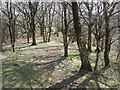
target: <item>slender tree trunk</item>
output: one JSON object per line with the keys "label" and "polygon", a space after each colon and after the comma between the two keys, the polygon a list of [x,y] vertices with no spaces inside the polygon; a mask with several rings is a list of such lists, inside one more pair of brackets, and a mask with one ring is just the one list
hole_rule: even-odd
{"label": "slender tree trunk", "polygon": [[32,46],[36,45],[35,32],[35,18],[34,20],[36,12],[36,7],[35,9],[32,3],[33,2],[29,2],[30,14],[30,26],[32,37],[32,45],[31,43]]}
{"label": "slender tree trunk", "polygon": [[[15,46],[16,36],[15,25],[16,25],[15,20],[14,18],[13,22],[13,26],[12,24],[13,28],[12,27],[13,35],[13,46],[15,50]],[[15,8],[14,10],[14,16],[15,14]],[[13,50],[14,52],[16,51],[14,50]]]}
{"label": "slender tree trunk", "polygon": [[104,57],[105,63],[105,67],[106,67],[110,66],[109,59],[109,54],[110,50],[109,52],[109,46],[107,46],[108,44],[107,45],[107,41],[106,39],[105,48]]}
{"label": "slender tree trunk", "polygon": [[105,42],[104,37],[102,37],[101,44],[101,51],[105,50],[104,49],[104,40]]}
{"label": "slender tree trunk", "polygon": [[91,52],[92,51],[91,48],[91,29],[89,25],[88,36],[88,51]]}
{"label": "slender tree trunk", "polygon": [[27,33],[27,43],[29,43],[29,30]]}
{"label": "slender tree trunk", "polygon": [[72,2],[72,6],[73,16],[74,26],[75,34],[77,42],[77,43],[79,50],[81,61],[82,64],[80,70],[83,70],[92,71],[91,65],[88,58],[88,54],[87,49],[85,43],[83,39],[81,27],[79,24],[78,10],[78,7],[77,2]]}
{"label": "slender tree trunk", "polygon": [[100,44],[100,39],[98,38],[95,40],[97,41],[96,54],[96,59],[95,66],[94,70],[96,70],[98,65],[99,58],[100,48],[99,50]]}
{"label": "slender tree trunk", "polygon": [[[2,28],[3,30],[2,26],[3,28],[2,23],[2,14],[0,12],[0,29],[1,27],[0,32],[0,52],[2,52],[2,48],[3,38],[2,39],[3,35],[2,36],[3,32]],[[2,6],[1,4],[1,8],[2,10]],[[0,3],[1,3],[1,2],[0,1]]]}
{"label": "slender tree trunk", "polygon": [[29,23],[27,21],[27,25],[26,26],[28,27],[24,29],[27,29],[27,43],[29,43],[30,33]]}
{"label": "slender tree trunk", "polygon": [[110,34],[109,23],[109,19],[110,19],[108,15],[107,7],[106,6],[106,2],[103,2],[104,8],[104,12],[105,26],[105,48],[104,55],[105,67],[106,67],[110,66],[109,59],[110,45]]}
{"label": "slender tree trunk", "polygon": [[35,33],[35,31],[33,31],[32,34],[32,46],[35,45],[36,45]]}
{"label": "slender tree trunk", "polygon": [[50,42],[51,34],[52,28],[51,30],[51,25],[49,25],[49,31],[48,42]]}
{"label": "slender tree trunk", "polygon": [[42,27],[43,37],[43,41],[45,44],[46,40],[45,37],[45,33],[44,22],[44,15],[42,20],[43,24],[42,22]]}
{"label": "slender tree trunk", "polygon": [[9,27],[10,38],[13,51],[14,53],[15,51],[15,37],[16,39],[15,35],[16,31],[15,33],[15,8],[14,8],[12,3],[11,2],[7,2],[7,10],[8,16],[7,16],[9,24],[8,29]]}
{"label": "slender tree trunk", "polygon": [[[9,7],[7,6],[8,7],[8,11],[10,11],[9,14],[9,18],[8,16],[9,20],[9,29],[11,41],[12,49],[14,53],[15,51],[15,47],[14,49],[15,45],[15,22],[12,9],[12,3],[10,2],[8,2],[8,5],[10,5]],[[15,13],[15,8],[14,10],[14,15]],[[10,3],[11,4],[9,4],[9,3]]]}
{"label": "slender tree trunk", "polygon": [[88,51],[91,52],[92,51],[91,46],[91,41],[92,39],[91,34],[92,30],[91,32],[92,27],[91,24],[91,11],[89,11],[89,19],[88,32]]}
{"label": "slender tree trunk", "polygon": [[96,60],[94,70],[98,70],[97,69],[99,58],[99,52],[97,52],[96,56]]}
{"label": "slender tree trunk", "polygon": [[11,27],[10,25],[9,27],[10,39],[12,47],[13,52],[15,52],[14,45],[14,41],[12,32]]}
{"label": "slender tree trunk", "polygon": [[14,8],[14,13],[12,10],[12,3],[10,1],[10,17],[11,15],[10,20],[10,24],[12,35],[11,34],[12,38],[12,42],[11,45],[12,43],[13,52],[15,52],[15,47],[14,49],[15,45],[15,22],[13,13],[15,14],[15,10]]}
{"label": "slender tree trunk", "polygon": [[43,32],[41,28],[40,31],[40,35],[43,36]]}
{"label": "slender tree trunk", "polygon": [[[101,31],[100,33],[101,27],[101,26],[99,22],[98,23],[96,18],[95,23],[96,21],[95,27],[96,35],[95,33],[96,45],[96,51],[95,49],[96,53],[96,60],[94,70],[96,70],[98,65],[99,58],[100,50],[100,42],[101,36],[100,38],[101,34]],[[98,21],[100,21],[99,18],[98,16]],[[99,13],[99,12],[98,11],[98,13]]]}
{"label": "slender tree trunk", "polygon": [[40,25],[40,34],[41,38],[43,35],[43,31],[42,27],[43,27],[41,23]]}
{"label": "slender tree trunk", "polygon": [[[45,36],[45,17],[44,16],[46,15],[43,15],[42,20],[41,33],[42,31],[43,42],[46,43],[47,42]],[[41,8],[42,6],[42,12],[44,12],[44,9],[43,2]]]}
{"label": "slender tree trunk", "polygon": [[68,14],[66,12],[67,6],[64,2],[63,4],[64,15],[64,19],[65,31],[64,29],[63,34],[64,46],[64,57],[68,57],[68,49],[67,36],[68,29],[67,20],[66,14]]}
{"label": "slender tree trunk", "polygon": [[31,19],[31,26],[32,38],[32,46],[36,45],[35,32],[35,25],[34,20],[34,16],[32,16]]}
{"label": "slender tree trunk", "polygon": [[15,52],[15,22],[13,22],[14,24],[12,27],[12,40],[13,38],[12,44],[13,52]]}
{"label": "slender tree trunk", "polygon": [[45,31],[43,27],[43,42],[46,43],[47,42],[45,38]]}
{"label": "slender tree trunk", "polygon": [[[3,37],[2,32],[4,30],[1,29],[0,32],[0,52],[2,52],[2,42],[3,44],[2,35]],[[0,24],[0,25],[2,28],[1,24]],[[1,23],[1,20],[0,22]]]}
{"label": "slender tree trunk", "polygon": [[46,41],[50,42],[51,34],[52,28],[51,30],[52,24],[52,20],[51,16],[52,18],[51,13],[51,8],[49,11],[49,20],[48,18],[49,24],[49,29],[48,36],[48,40]]}

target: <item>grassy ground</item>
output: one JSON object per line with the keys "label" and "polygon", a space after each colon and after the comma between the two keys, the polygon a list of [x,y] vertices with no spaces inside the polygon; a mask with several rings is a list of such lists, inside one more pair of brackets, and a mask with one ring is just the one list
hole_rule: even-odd
{"label": "grassy ground", "polygon": [[[58,87],[62,87],[66,88],[72,87],[70,88],[79,87],[86,87],[105,88],[118,88],[119,86],[119,67],[118,61],[115,61],[116,56],[116,52],[114,51],[111,52],[110,57],[111,67],[107,69],[103,69],[104,64],[103,59],[103,53],[101,53],[98,68],[100,68],[96,71],[88,73],[83,76],[82,74],[82,76],[78,74],[77,73],[80,67],[81,63],[79,56],[79,53],[75,42],[69,45],[69,57],[65,58],[63,56],[63,44],[61,39],[57,38],[53,38],[51,42],[46,43],[42,43],[40,38],[38,38],[37,41],[37,46],[30,46],[30,44],[26,44],[24,39],[19,39],[16,44],[16,52],[12,52],[10,49],[10,45],[4,46],[4,50],[2,54],[0,54],[0,58],[2,58],[3,78],[3,86],[9,88],[20,88],[18,87],[25,88],[38,88]],[[92,65],[92,67],[94,67],[96,54],[92,52],[89,58]],[[93,47],[93,51],[95,50],[95,47]]]}

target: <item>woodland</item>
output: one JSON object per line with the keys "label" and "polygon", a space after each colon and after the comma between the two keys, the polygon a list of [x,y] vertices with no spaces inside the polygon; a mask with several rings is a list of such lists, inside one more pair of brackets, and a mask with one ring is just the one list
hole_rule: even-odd
{"label": "woodland", "polygon": [[107,88],[111,90],[119,90],[120,86],[120,76],[119,78],[120,70],[120,1],[116,0],[103,2],[104,1],[89,2],[85,1],[79,2],[76,0],[73,2],[69,0],[62,2],[41,2],[33,1],[35,2],[30,1],[20,2],[12,2],[11,0],[7,2],[0,1],[0,47],[0,70],[1,76],[0,74],[2,84],[0,85],[3,89],[8,88],[14,89],[15,88],[22,90],[26,90],[25,88],[32,90],[36,90],[42,88],[52,88],[56,88],[64,90],[72,89],[87,90],[99,90],[97,89],[103,90]]}

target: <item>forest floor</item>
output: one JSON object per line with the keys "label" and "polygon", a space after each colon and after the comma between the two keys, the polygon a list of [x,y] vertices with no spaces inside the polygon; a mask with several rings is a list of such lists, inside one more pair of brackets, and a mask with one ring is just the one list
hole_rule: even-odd
{"label": "forest floor", "polygon": [[[103,52],[101,52],[100,57],[100,59],[98,63],[98,70],[96,71],[91,72],[87,73],[84,72],[78,73],[81,63],[79,56],[79,54],[76,43],[70,43],[69,46],[69,56],[66,58],[63,57],[63,42],[61,39],[62,37],[59,38],[53,38],[52,37],[51,42],[46,43],[42,43],[42,39],[41,38],[37,38],[37,45],[35,46],[30,46],[30,44],[24,43],[27,41],[24,39],[19,39],[16,43],[16,51],[12,52],[10,45],[6,45],[4,46],[4,50],[2,54],[0,54],[0,58],[2,59],[3,82],[3,86],[7,88],[49,88],[49,87],[53,88],[57,87],[58,88],[84,88],[82,87],[89,88],[118,88],[119,86],[119,82],[120,78],[119,77],[120,69],[120,65],[118,61],[116,61],[116,57],[117,53],[113,50],[110,54],[110,61],[111,65],[110,68],[105,69],[103,68],[104,64],[103,57]],[[91,53],[89,58],[92,66],[92,68],[94,68],[95,62],[96,53],[94,52],[95,48],[96,47],[92,47],[93,52]]]}

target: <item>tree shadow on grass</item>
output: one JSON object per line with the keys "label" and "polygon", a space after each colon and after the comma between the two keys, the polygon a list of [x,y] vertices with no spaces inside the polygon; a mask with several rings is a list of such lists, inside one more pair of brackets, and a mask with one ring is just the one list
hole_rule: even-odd
{"label": "tree shadow on grass", "polygon": [[[93,72],[91,76],[86,79],[79,84],[78,84],[77,88],[81,88],[81,86],[82,86],[86,87],[88,84],[89,88],[96,86],[95,85],[91,86],[90,84],[89,86],[90,80],[91,80],[95,81],[96,85],[97,88],[101,90],[101,88],[99,84],[100,83],[108,87],[110,87],[110,85],[109,85],[105,82],[99,80],[97,79],[101,76],[102,78],[102,74],[108,69],[105,67],[104,67],[99,70]],[[104,79],[108,78],[104,76],[103,76]],[[102,86],[102,88],[103,88],[103,87]]]}
{"label": "tree shadow on grass", "polygon": [[8,68],[4,69],[3,73],[2,77],[3,75],[3,86],[6,88],[20,88],[24,86],[26,87],[26,86],[30,88],[31,88],[33,87],[31,86],[36,84],[40,87],[42,87],[42,85],[41,81],[38,80],[38,78],[41,79],[43,78],[41,77],[43,73],[43,72],[42,68],[36,69],[27,65],[22,65],[24,66],[12,66]]}
{"label": "tree shadow on grass", "polygon": [[[74,83],[74,81],[80,78],[81,78],[89,72],[86,71],[82,71],[78,73],[73,76],[69,77],[71,78],[64,79],[64,80],[60,82],[55,84],[55,85],[48,87],[51,88],[57,88],[61,89],[66,87],[72,83]],[[92,75],[79,84],[78,84],[76,88],[87,88],[85,87],[81,87],[79,86],[83,86],[87,85],[88,82],[93,79],[97,79],[95,81],[98,88],[100,88],[100,86],[98,82],[99,82],[97,78],[98,78],[100,74],[105,72],[106,70],[106,68],[103,68],[97,71],[92,73]],[[107,84],[106,83],[106,85],[107,85]],[[109,85],[108,84],[108,86],[109,86]]]}
{"label": "tree shadow on grass", "polygon": [[116,62],[118,63],[112,63],[112,67],[114,71],[115,76],[116,75],[118,83],[119,81],[118,89],[120,86],[120,74],[119,76],[120,72],[120,61]]}
{"label": "tree shadow on grass", "polygon": [[[5,66],[8,65],[7,67],[4,67],[3,76],[3,84],[5,88],[20,88],[25,87],[32,88],[35,84],[35,87],[37,83],[37,88],[40,87],[38,88],[43,88],[44,86],[45,85],[46,85],[44,81],[48,79],[47,77],[46,79],[46,70],[48,70],[52,72],[54,71],[55,66],[62,62],[62,61],[66,59],[63,57],[61,57],[61,58],[55,61],[54,61],[47,63],[33,65],[27,64],[22,65],[18,66],[13,66],[13,63],[5,64]],[[35,67],[37,66],[45,66],[43,67]],[[50,82],[45,82],[48,83]]]}
{"label": "tree shadow on grass", "polygon": [[[63,57],[61,57],[58,59],[50,62],[42,63],[36,63],[31,65],[34,66],[41,66],[45,69],[52,71],[50,72],[54,71],[55,66],[59,65],[60,63],[66,59],[66,58],[62,56]],[[48,58],[47,56],[46,58]],[[53,57],[53,56],[52,55],[52,57]],[[50,58],[50,57],[49,56],[49,58]],[[45,59],[45,58],[44,57],[44,59]]]}
{"label": "tree shadow on grass", "polygon": [[[106,76],[104,76],[104,73],[108,71],[106,71],[107,69],[107,67],[104,67],[102,68],[99,70],[93,72],[91,76],[86,79],[79,84],[78,84],[77,88],[81,88],[81,86],[91,88],[96,88],[100,90],[102,90],[104,88],[111,88],[111,90],[114,90],[112,89],[117,90],[117,88],[116,87],[112,87],[110,86],[112,85],[107,83],[109,79],[112,79]],[[96,83],[92,83],[92,86],[90,81],[94,81]],[[100,84],[102,84],[102,88],[101,85]]]}
{"label": "tree shadow on grass", "polygon": [[[23,50],[22,49],[30,47],[36,47],[34,48],[30,48],[30,50],[37,50],[35,49],[40,50],[48,50],[46,51],[50,50],[55,50],[53,51],[58,50],[62,50],[62,47],[61,49],[62,46],[47,46],[41,47],[26,45],[28,46],[17,47],[15,48],[16,50],[25,51]],[[52,49],[52,48],[53,48],[54,49]]]}
{"label": "tree shadow on grass", "polygon": [[15,47],[16,50],[25,49],[23,48],[33,47],[30,45],[27,45],[23,46]]}
{"label": "tree shadow on grass", "polygon": [[40,49],[45,50],[43,49],[50,50],[59,50],[60,49],[61,50],[63,46],[56,46],[52,45],[54,46],[46,46],[37,48],[35,49]]}
{"label": "tree shadow on grass", "polygon": [[[15,51],[18,50],[22,49],[23,48],[32,47],[29,45],[25,45],[27,46],[21,46],[23,47],[18,46],[20,47],[15,47]],[[10,48],[3,48],[2,53],[10,51],[12,52],[12,47],[8,47]]]}
{"label": "tree shadow on grass", "polygon": [[75,75],[70,77],[71,78],[64,79],[64,80],[60,82],[55,84],[55,85],[49,87],[48,89],[51,88],[57,88],[61,89],[65,87],[68,87],[66,86],[72,83],[79,78],[80,78],[87,74],[89,72],[85,71],[81,71],[80,73],[76,73]]}

